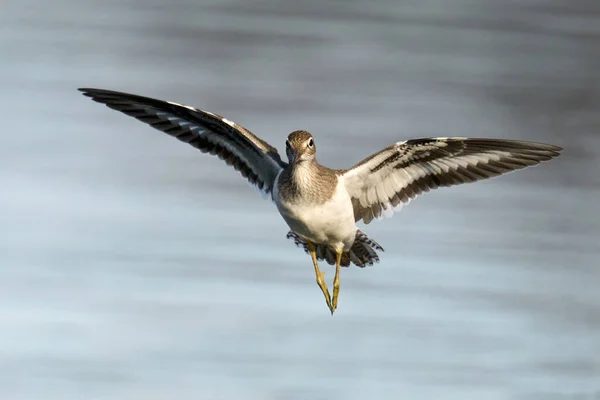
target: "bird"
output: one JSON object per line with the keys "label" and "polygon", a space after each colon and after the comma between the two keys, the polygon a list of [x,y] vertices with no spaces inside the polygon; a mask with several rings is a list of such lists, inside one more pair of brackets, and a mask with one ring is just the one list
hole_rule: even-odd
{"label": "bird", "polygon": [[[114,110],[135,118],[205,153],[217,156],[235,169],[264,195],[272,201],[290,229],[286,236],[311,256],[317,282],[332,316],[337,309],[340,289],[340,267],[347,267],[352,264],[362,268],[379,262],[378,251],[383,253],[384,248],[356,227],[358,222],[368,224],[374,220],[391,215],[416,197],[433,189],[484,180],[551,160],[561,154],[562,148],[555,145],[529,141],[485,138],[449,137],[420,138],[397,142],[367,157],[348,169],[331,169],[319,163],[316,157],[316,140],[307,130],[297,130],[290,133],[285,141],[287,162],[283,160],[275,148],[239,124],[214,113],[178,103],[110,90],[90,88],[78,88],[83,95]],[[319,267],[319,260],[335,266],[332,296]]]}

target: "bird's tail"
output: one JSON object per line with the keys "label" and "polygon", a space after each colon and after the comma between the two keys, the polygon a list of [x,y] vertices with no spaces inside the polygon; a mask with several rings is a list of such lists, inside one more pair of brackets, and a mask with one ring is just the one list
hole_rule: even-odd
{"label": "bird's tail", "polygon": [[[341,260],[341,266],[347,267],[352,263],[361,268],[369,266],[380,260],[376,250],[385,251],[378,243],[371,239],[361,231],[357,229],[355,240],[350,250],[343,253]],[[316,244],[316,254],[318,260],[324,260],[331,265],[335,265],[336,259],[336,254],[334,249],[330,246],[322,244]],[[303,248],[309,254],[307,242],[304,238],[291,231],[287,234],[287,239],[293,239],[296,245]]]}

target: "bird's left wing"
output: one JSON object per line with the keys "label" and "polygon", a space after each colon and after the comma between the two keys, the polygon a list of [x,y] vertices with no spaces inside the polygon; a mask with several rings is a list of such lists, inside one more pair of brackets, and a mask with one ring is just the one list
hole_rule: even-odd
{"label": "bird's left wing", "polygon": [[496,139],[456,138],[425,138],[396,143],[367,158],[348,170],[340,172],[344,180],[345,186],[351,197],[356,221],[361,220],[368,223],[384,214],[392,214],[395,208],[409,202],[413,198],[422,193],[437,188],[482,180],[547,161],[559,155],[561,148],[553,145],[532,142]]}
{"label": "bird's left wing", "polygon": [[113,109],[133,117],[194,147],[205,153],[216,155],[237,170],[254,185],[265,194],[272,192],[275,179],[278,173],[288,165],[280,157],[276,149],[243,127],[216,114],[180,104],[119,92],[100,89],[82,88],[80,90],[86,96],[97,102],[102,103]]}

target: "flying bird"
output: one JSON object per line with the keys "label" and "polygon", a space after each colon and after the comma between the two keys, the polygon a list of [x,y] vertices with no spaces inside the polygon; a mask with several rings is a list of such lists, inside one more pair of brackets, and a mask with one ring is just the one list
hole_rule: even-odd
{"label": "flying bird", "polygon": [[[389,215],[417,196],[432,189],[479,181],[535,165],[558,156],[563,148],[548,144],[515,140],[449,137],[424,138],[398,142],[366,158],[349,169],[341,170],[331,169],[318,163],[316,156],[316,143],[312,134],[304,130],[298,130],[289,134],[286,141],[287,162],[282,160],[276,149],[237,123],[213,113],[184,105],[131,94],[101,89],[81,88],[81,92],[95,101],[135,118],[200,150],[217,156],[235,169],[274,202],[279,212],[291,230],[286,236],[311,255],[317,282],[332,315],[337,308],[340,285],[340,268],[353,264],[361,268],[380,261],[377,252],[384,250],[379,244],[357,228],[357,222],[361,221],[366,224],[385,215]],[[317,263],[320,259],[335,267],[332,296]]]}

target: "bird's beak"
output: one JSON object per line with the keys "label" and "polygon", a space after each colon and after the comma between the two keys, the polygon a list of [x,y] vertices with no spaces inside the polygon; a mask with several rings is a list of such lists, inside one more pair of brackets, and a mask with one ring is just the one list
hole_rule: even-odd
{"label": "bird's beak", "polygon": [[292,150],[290,150],[288,155],[289,157],[290,164],[294,164],[296,161],[298,157],[298,153],[296,151]]}

